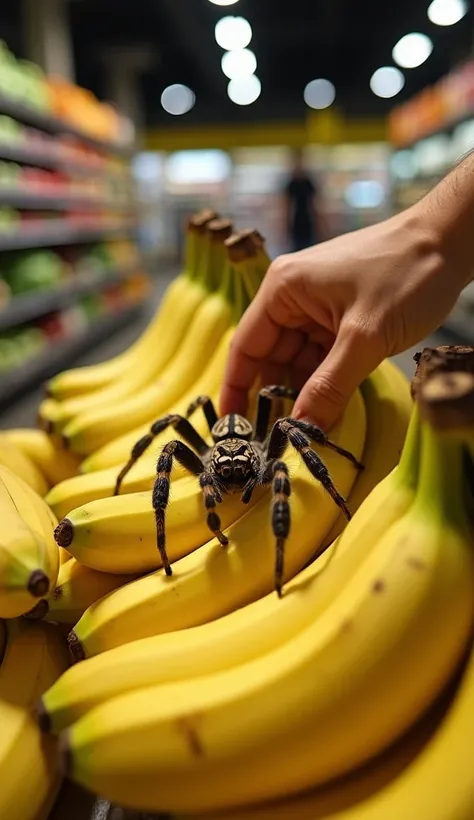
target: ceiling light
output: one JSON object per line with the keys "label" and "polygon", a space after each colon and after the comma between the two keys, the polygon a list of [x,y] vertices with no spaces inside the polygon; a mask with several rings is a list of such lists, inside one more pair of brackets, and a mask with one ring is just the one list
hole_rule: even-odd
{"label": "ceiling light", "polygon": [[229,82],[227,92],[231,101],[238,105],[249,105],[255,102],[261,94],[261,84],[259,79],[254,75],[242,78],[233,79]]}
{"label": "ceiling light", "polygon": [[389,66],[384,66],[375,71],[370,80],[370,88],[374,94],[382,98],[391,98],[397,95],[403,87],[405,83],[405,79],[403,73],[397,68]]}
{"label": "ceiling light", "polygon": [[448,26],[453,25],[460,21],[467,13],[468,7],[466,0],[433,0],[427,11],[428,17],[432,23],[441,26]]}
{"label": "ceiling light", "polygon": [[237,0],[210,0],[211,3],[218,6],[229,6],[234,4],[239,1]]}
{"label": "ceiling light", "polygon": [[219,46],[228,51],[247,48],[252,38],[252,29],[249,23],[245,18],[241,17],[226,16],[218,21],[215,27],[215,38]]}
{"label": "ceiling light", "polygon": [[304,91],[304,99],[307,105],[314,109],[324,109],[330,106],[334,101],[336,94],[334,85],[326,79],[316,79],[308,83]]}
{"label": "ceiling light", "polygon": [[183,115],[193,108],[195,101],[195,93],[188,87],[181,84],[174,84],[166,87],[161,96],[161,105],[166,112],[173,115]]}
{"label": "ceiling light", "polygon": [[427,60],[433,49],[433,44],[430,38],[422,33],[415,32],[406,35],[400,39],[393,49],[392,54],[394,61],[400,66],[406,68],[414,68],[419,66]]}
{"label": "ceiling light", "polygon": [[222,72],[230,79],[236,79],[254,74],[257,66],[257,61],[254,53],[247,48],[225,52],[221,61]]}

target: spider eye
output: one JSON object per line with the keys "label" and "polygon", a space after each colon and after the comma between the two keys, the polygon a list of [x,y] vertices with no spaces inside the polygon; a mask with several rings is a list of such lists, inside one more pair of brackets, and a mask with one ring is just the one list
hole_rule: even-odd
{"label": "spider eye", "polygon": [[230,466],[224,466],[223,468],[222,466],[220,471],[223,478],[229,478],[231,474],[232,470]]}

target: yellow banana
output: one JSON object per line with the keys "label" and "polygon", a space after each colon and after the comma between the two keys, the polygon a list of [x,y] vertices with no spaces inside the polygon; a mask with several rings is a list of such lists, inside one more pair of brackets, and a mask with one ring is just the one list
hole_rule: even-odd
{"label": "yellow banana", "polygon": [[96,571],[82,565],[73,558],[61,567],[55,588],[47,604],[44,618],[49,621],[73,625],[78,621],[88,607],[110,592],[135,579],[136,575],[117,575]]}
{"label": "yellow banana", "polygon": [[[204,250],[201,231],[215,216],[215,212],[206,211],[199,214],[191,220],[186,238],[186,250],[185,271],[173,281],[168,288],[158,310],[148,326],[135,343],[123,353],[106,362],[86,367],[78,368],[61,373],[50,381],[48,386],[50,395],[61,401],[100,389],[116,380],[120,380],[136,367],[140,368],[149,366],[144,362],[152,355],[155,361],[167,364],[167,359],[171,356],[181,340],[179,336],[174,336],[173,323],[177,317],[186,312],[193,299],[191,293],[195,288],[198,270]],[[166,349],[164,357],[160,351],[163,345]]]}
{"label": "yellow banana", "polygon": [[58,576],[60,559],[58,547],[54,538],[54,531],[57,524],[56,518],[44,500],[19,477],[6,468],[0,466],[0,477],[11,497],[20,515],[46,548],[47,556],[48,575],[51,589],[56,582]]}
{"label": "yellow banana", "polygon": [[[98,571],[116,573],[143,573],[152,571],[162,566],[157,545],[156,525],[153,511],[151,491],[107,498],[91,502],[71,512],[59,525],[56,531],[56,540],[63,546],[81,563]],[[187,476],[173,486],[170,504],[166,514],[166,528],[170,562],[176,561],[206,543],[212,535],[207,525],[202,492],[196,478]],[[219,513],[223,529],[227,528],[239,518],[245,510],[238,494],[226,496],[219,506]],[[255,505],[265,492],[260,487],[251,502],[251,506]]]}
{"label": "yellow banana", "polygon": [[47,435],[44,431],[35,429],[18,428],[5,430],[6,437],[34,463],[44,476],[51,487],[78,474],[80,461],[78,457],[58,446],[52,438]]}
{"label": "yellow banana", "polygon": [[61,547],[59,547],[59,555],[60,567],[61,567],[66,563],[72,559],[72,557],[70,553],[65,549]]}
{"label": "yellow banana", "polygon": [[193,311],[193,318],[181,343],[178,351],[167,366],[151,384],[136,395],[135,385],[129,394],[130,398],[126,401],[117,397],[108,399],[97,408],[75,417],[63,430],[63,436],[71,450],[76,453],[87,454],[91,453],[110,441],[144,423],[151,423],[160,416],[189,389],[198,378],[209,350],[213,351],[220,341],[230,323],[230,310],[220,293],[207,296],[198,310]]}
{"label": "yellow banana", "polygon": [[[71,776],[79,783],[124,806],[153,811],[207,811],[277,798],[327,781],[360,765],[399,737],[432,704],[453,673],[470,640],[474,617],[474,560],[471,546],[472,534],[462,499],[463,485],[462,448],[423,425],[419,488],[411,508],[384,536],[325,613],[289,643],[252,662],[220,674],[137,690],[98,706],[71,727],[64,742]],[[409,669],[409,685],[401,685]]]}
{"label": "yellow banana", "polygon": [[[386,360],[361,384],[361,392],[365,403],[367,415],[367,432],[362,462],[365,468],[357,477],[349,498],[351,512],[354,514],[375,486],[398,464],[405,440],[413,404],[410,393],[410,384],[401,371],[390,360]],[[339,515],[338,520],[328,536],[326,544],[332,543],[344,528],[347,522],[343,515]]]}
{"label": "yellow banana", "polygon": [[[199,395],[218,396],[233,334],[235,328],[231,327],[224,335],[201,376],[181,397],[179,401],[171,409],[166,411],[184,415],[191,402]],[[128,460],[134,444],[149,431],[150,423],[147,423],[117,438],[98,450],[81,463],[81,472],[87,473],[114,467],[121,468]],[[149,460],[153,471],[156,467],[157,454],[160,446],[176,436],[174,432],[168,430],[157,437],[156,442],[143,457],[140,461]],[[192,422],[199,434],[209,439],[209,430],[202,412],[196,412]],[[156,421],[157,416],[150,421]]]}
{"label": "yellow banana", "polygon": [[[77,656],[89,656],[139,638],[205,623],[270,593],[273,588],[273,573],[275,557],[275,542],[270,525],[270,493],[266,492],[261,499],[226,531],[230,544],[225,549],[215,539],[174,564],[172,577],[165,576],[164,572],[155,573],[109,595],[86,612],[77,625],[70,639]],[[309,558],[335,521],[338,510],[333,500],[308,472],[300,460],[289,451],[288,460],[292,482],[291,510],[293,524],[286,550],[286,579],[293,577]],[[333,440],[342,447],[351,451],[356,458],[360,458],[365,440],[365,407],[358,391],[352,398],[342,419],[333,431]],[[316,449],[324,460],[338,490],[344,497],[348,495],[355,478],[356,470],[348,460],[325,448]],[[173,550],[173,538],[168,543]]]}
{"label": "yellow banana", "polygon": [[49,553],[44,539],[39,533],[39,524],[37,530],[31,529],[20,514],[17,505],[17,499],[14,500],[4,481],[0,477],[0,508],[2,525],[0,537],[0,618],[16,617],[27,612],[36,604],[38,599],[47,594],[54,580],[51,576]]}
{"label": "yellow banana", "polygon": [[[141,358],[131,369],[127,369],[123,376],[102,390],[66,401],[60,404],[53,419],[55,432],[60,432],[70,427],[72,436],[76,435],[76,422],[79,426],[77,430],[82,430],[78,420],[92,420],[97,412],[99,424],[102,410],[115,410],[109,415],[114,419],[126,414],[126,407],[129,401],[133,402],[134,397],[151,384],[158,384],[172,363],[180,354],[183,338],[195,316],[210,297],[199,283],[185,281],[180,278],[169,295],[175,307],[171,307],[166,297],[159,312],[161,319],[161,329],[156,325]],[[178,291],[181,296],[177,302],[180,306],[178,311],[175,301]]]}
{"label": "yellow banana", "polygon": [[25,621],[12,621],[8,626],[8,639],[6,651],[0,670],[0,817],[4,820],[34,820],[48,815],[59,789],[62,778],[57,763],[57,748],[53,739],[42,736],[35,723],[32,708],[40,695],[67,667],[67,655],[64,644],[56,630],[51,625],[31,624]]}
{"label": "yellow banana", "polygon": [[10,439],[6,433],[2,431],[0,434],[0,465],[6,467],[19,476],[33,489],[41,496],[44,497],[48,490],[48,484],[40,471],[28,456],[25,455]]}
{"label": "yellow banana", "polygon": [[73,666],[45,695],[42,707],[43,725],[56,732],[68,726],[96,705],[125,692],[159,683],[207,675],[240,665],[274,650],[297,635],[327,608],[390,526],[406,511],[414,496],[418,471],[419,444],[418,421],[414,416],[400,464],[368,497],[341,536],[326,552],[288,583],[282,601],[272,593],[224,616],[198,626],[130,642]]}

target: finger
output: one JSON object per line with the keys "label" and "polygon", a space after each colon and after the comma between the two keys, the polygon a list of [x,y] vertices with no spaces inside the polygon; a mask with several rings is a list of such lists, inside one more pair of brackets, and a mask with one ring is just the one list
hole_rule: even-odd
{"label": "finger", "polygon": [[339,418],[352,395],[361,383],[382,360],[383,354],[375,342],[371,343],[353,331],[346,331],[342,326],[333,346],[324,360],[311,376],[303,387],[295,404],[293,414],[296,419],[304,418],[316,424],[324,430],[329,430]]}

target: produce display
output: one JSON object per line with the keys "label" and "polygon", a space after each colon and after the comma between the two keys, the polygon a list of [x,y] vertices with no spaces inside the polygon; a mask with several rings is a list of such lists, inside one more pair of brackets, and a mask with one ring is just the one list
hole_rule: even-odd
{"label": "produce display", "polygon": [[[0,548],[0,644],[6,648],[0,668],[0,719],[7,715],[8,743],[0,760],[0,782],[8,781],[7,800],[0,788],[1,820],[35,820],[51,807],[59,787],[58,772],[118,806],[180,818],[309,818],[472,820],[474,774],[467,762],[474,721],[474,556],[473,552],[474,348],[446,347],[420,353],[412,385],[390,361],[384,361],[356,392],[330,435],[290,417],[295,394],[290,382],[279,386],[254,385],[247,417],[218,415],[219,389],[235,325],[257,291],[269,264],[262,237],[254,230],[233,233],[231,222],[205,210],[188,220],[184,271],[172,282],[146,330],[123,354],[102,363],[60,373],[47,384],[48,395],[38,409],[42,429],[12,429],[0,433],[0,504],[3,508]],[[11,716],[8,690],[18,692]]]}

